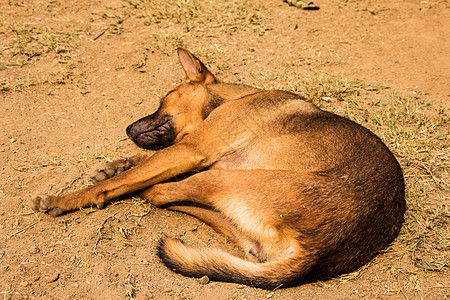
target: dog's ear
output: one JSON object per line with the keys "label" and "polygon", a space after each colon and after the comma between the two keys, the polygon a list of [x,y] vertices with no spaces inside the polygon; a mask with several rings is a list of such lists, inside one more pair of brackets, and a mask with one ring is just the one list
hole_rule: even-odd
{"label": "dog's ear", "polygon": [[178,47],[177,51],[181,64],[185,72],[187,81],[196,82],[203,82],[207,84],[213,83],[217,80],[212,73],[205,67],[203,63],[187,50],[181,47]]}

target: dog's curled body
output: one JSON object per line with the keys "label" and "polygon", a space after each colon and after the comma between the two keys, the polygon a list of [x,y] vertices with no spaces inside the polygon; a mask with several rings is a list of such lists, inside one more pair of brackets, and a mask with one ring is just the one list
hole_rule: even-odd
{"label": "dog's curled body", "polygon": [[[403,177],[397,161],[384,144],[371,132],[349,120],[319,109],[297,95],[278,91],[264,91],[236,100],[241,104],[229,103],[231,107],[239,106],[240,114],[229,114],[225,123],[234,128],[225,127],[226,132],[233,131],[239,132],[239,138],[231,136],[227,142],[229,149],[210,155],[212,163],[207,163],[208,169],[190,177],[184,184],[197,187],[196,195],[188,195],[211,206],[238,231],[228,234],[240,243],[247,252],[256,257],[257,263],[241,259],[218,250],[198,250],[187,246],[178,240],[164,238],[158,246],[159,256],[169,268],[186,275],[199,277],[206,275],[213,280],[238,282],[257,287],[272,288],[291,285],[303,280],[323,279],[352,271],[365,264],[397,236],[402,224],[405,207]],[[224,121],[223,115],[230,110],[225,102],[215,113]],[[179,190],[177,183],[169,183],[168,190]],[[211,140],[215,148],[227,138],[223,137],[217,141]],[[211,113],[209,122],[216,124],[215,115]],[[155,198],[149,191],[148,199]],[[206,129],[211,126],[205,122]]]}
{"label": "dog's curled body", "polygon": [[[322,110],[298,95],[283,91],[265,91],[246,86],[222,83],[215,78],[198,59],[185,49],[179,48],[178,53],[188,80],[164,97],[157,112],[134,123],[127,128],[127,133],[138,145],[148,148],[164,148],[148,158],[142,155],[111,163],[108,169],[124,171],[118,174],[101,169],[95,178],[107,179],[87,189],[61,197],[47,196],[33,196],[33,208],[46,210],[55,215],[79,207],[95,204],[100,207],[107,201],[119,195],[146,188],[141,195],[157,206],[191,214],[228,236],[244,249],[246,260],[215,249],[196,249],[185,245],[179,240],[167,237],[160,240],[157,254],[170,269],[188,276],[200,277],[206,275],[212,280],[235,282],[268,289],[326,278],[353,271],[366,263],[395,239],[401,228],[405,211],[404,178],[398,162],[382,141],[367,129],[345,118]],[[182,174],[182,180],[166,181]]]}

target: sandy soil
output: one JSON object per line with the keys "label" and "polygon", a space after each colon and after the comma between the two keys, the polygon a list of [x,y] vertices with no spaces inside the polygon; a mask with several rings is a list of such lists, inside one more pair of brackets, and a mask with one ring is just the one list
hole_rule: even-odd
{"label": "sandy soil", "polygon": [[[450,296],[449,271],[431,272],[416,267],[401,244],[394,243],[391,250],[380,255],[361,272],[345,278],[272,291],[266,291],[240,285],[214,282],[202,286],[198,280],[172,273],[161,264],[155,254],[156,241],[164,234],[183,238],[189,244],[237,251],[225,238],[194,218],[181,214],[154,208],[134,196],[126,197],[109,205],[103,210],[85,209],[56,218],[29,210],[29,193],[61,194],[88,185],[90,172],[100,163],[141,151],[127,139],[124,131],[127,125],[154,110],[164,92],[184,78],[174,50],[177,45],[184,45],[197,54],[224,80],[262,87],[292,89],[298,80],[330,76],[342,80],[366,82],[374,86],[390,86],[390,91],[358,99],[363,106],[378,96],[390,102],[388,92],[409,96],[420,94],[435,106],[448,109],[450,100],[450,4],[446,1],[351,1],[325,0],[317,2],[321,9],[317,11],[304,11],[289,6],[281,1],[254,0],[238,13],[227,6],[238,7],[237,1],[207,2],[188,25],[182,22],[188,13],[184,8],[190,1],[180,1],[180,15],[174,14],[158,18],[147,11],[157,10],[148,2],[92,0],[88,1],[12,0],[0,2],[0,105],[2,113],[0,143],[0,296],[6,299],[113,299],[126,297],[168,299],[369,299],[444,299]],[[443,239],[448,238],[448,232],[442,232]]]}

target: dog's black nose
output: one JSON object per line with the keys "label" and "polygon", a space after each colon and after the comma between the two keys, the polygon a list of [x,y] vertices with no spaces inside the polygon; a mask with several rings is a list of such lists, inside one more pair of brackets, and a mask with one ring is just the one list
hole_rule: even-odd
{"label": "dog's black nose", "polygon": [[126,133],[129,135],[130,135],[132,127],[133,127],[133,124],[129,125],[126,129]]}

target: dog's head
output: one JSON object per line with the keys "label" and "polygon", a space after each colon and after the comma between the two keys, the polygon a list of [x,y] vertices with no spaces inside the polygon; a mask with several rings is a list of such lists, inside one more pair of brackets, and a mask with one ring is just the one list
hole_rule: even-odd
{"label": "dog's head", "polygon": [[159,108],[156,112],[137,121],[127,127],[126,131],[129,137],[140,147],[150,149],[160,149],[171,145],[181,140],[184,136],[188,134],[202,122],[204,118],[204,108],[208,99],[208,92],[206,86],[216,82],[215,76],[205,67],[203,63],[187,50],[179,47],[177,51],[182,66],[186,74],[186,78],[185,82],[170,92],[161,100]]}

